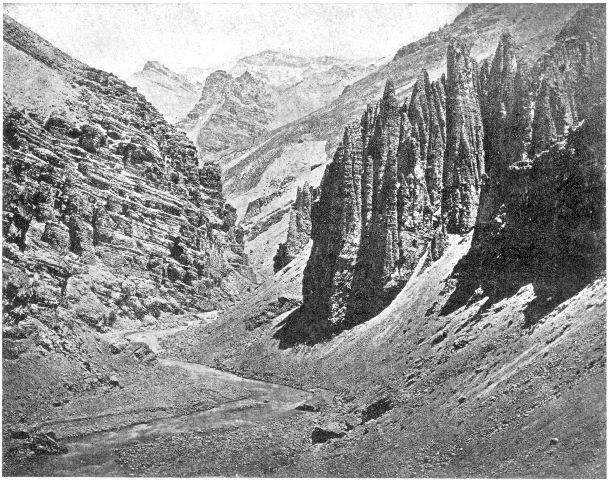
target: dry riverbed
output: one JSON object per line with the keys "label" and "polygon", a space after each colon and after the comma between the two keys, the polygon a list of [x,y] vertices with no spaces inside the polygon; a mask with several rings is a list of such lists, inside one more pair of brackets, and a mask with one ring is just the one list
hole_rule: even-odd
{"label": "dry riverbed", "polygon": [[118,342],[123,338],[130,342],[143,342],[158,356],[152,368],[156,374],[140,378],[136,377],[106,392],[78,397],[59,408],[54,419],[40,422],[33,427],[40,431],[52,430],[60,443],[67,447],[67,453],[58,455],[30,455],[5,465],[5,473],[19,475],[57,475],[66,476],[99,475],[107,476],[150,475],[188,476],[205,475],[268,475],[291,462],[295,454],[311,445],[312,422],[318,414],[296,410],[297,406],[311,397],[312,393],[282,385],[244,378],[199,364],[164,358],[160,340],[201,323],[214,321],[213,312],[199,321],[165,329],[124,332],[117,331],[106,334],[107,340]]}

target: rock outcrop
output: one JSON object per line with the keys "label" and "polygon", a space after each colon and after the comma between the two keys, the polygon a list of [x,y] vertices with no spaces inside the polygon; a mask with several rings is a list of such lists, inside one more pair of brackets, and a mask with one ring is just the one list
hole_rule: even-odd
{"label": "rock outcrop", "polygon": [[360,125],[348,127],[323,180],[319,200],[312,206],[312,251],[303,277],[303,306],[288,329],[291,343],[297,336],[314,342],[373,317],[390,303],[423,259],[434,261],[442,255],[446,234],[464,234],[475,228],[472,250],[455,271],[461,283],[445,310],[461,305],[479,286],[492,300],[529,280],[553,306],[604,270],[604,220],[602,214],[604,179],[604,126],[604,29],[597,6],[581,10],[556,37],[556,41],[532,67],[517,59],[517,48],[509,32],[502,35],[492,61],[478,66],[463,43],[454,40],[448,45],[447,77],[432,83],[424,72],[415,84],[409,104],[400,108],[390,81],[378,106],[367,108]]}
{"label": "rock outcrop", "polygon": [[[374,69],[374,64],[330,57],[308,58],[295,56],[280,52],[267,50],[238,60],[230,69],[213,71],[206,79],[199,99],[190,111],[184,113],[178,124],[196,144],[203,159],[218,161],[227,169],[238,170],[234,161],[250,148],[260,144],[273,129],[302,117],[334,99],[345,86]],[[232,193],[234,188],[246,181],[242,174],[232,171],[226,175],[227,192]]]}
{"label": "rock outcrop", "polygon": [[300,253],[310,240],[311,230],[311,206],[317,194],[317,189],[312,188],[307,182],[302,187],[298,187],[296,198],[290,211],[289,226],[286,241],[278,246],[277,252],[274,258],[274,271],[276,272],[280,270],[294,259]]}
{"label": "rock outcrop", "polygon": [[[464,303],[477,291],[489,297],[487,306],[517,291],[521,286],[532,283],[538,300],[527,316],[530,323],[546,311],[572,295],[605,270],[605,228],[604,209],[605,187],[605,53],[604,7],[592,6],[580,11],[556,37],[556,43],[531,68],[521,65],[514,55],[514,46],[508,34],[503,36],[493,62],[484,99],[488,174],[480,200],[481,204],[471,250],[454,271],[460,284],[444,311],[451,311]],[[534,111],[531,117],[531,100],[535,96]]]}
{"label": "rock outcrop", "polygon": [[434,259],[442,255],[444,234],[440,208],[445,131],[445,99],[442,81],[430,82],[427,72],[423,72],[415,85],[410,101],[399,106],[392,83],[388,81],[382,98],[378,105],[368,107],[359,125],[347,127],[342,142],[324,176],[320,190],[320,200],[313,205],[312,222],[313,249],[303,278],[303,307],[300,313],[312,322],[320,335],[326,335],[369,319],[385,307],[396,295],[424,256]]}
{"label": "rock outcrop", "polygon": [[226,156],[240,153],[251,147],[268,132],[276,104],[275,94],[266,83],[247,72],[235,77],[223,70],[218,70],[207,77],[199,99],[192,109],[177,123],[177,127],[185,131],[199,149],[199,156],[206,161],[220,161]]}
{"label": "rock outcrop", "polygon": [[[408,99],[422,68],[426,68],[435,80],[446,68],[446,48],[451,39],[458,38],[473,44],[473,52],[477,59],[492,55],[502,31],[509,29],[520,44],[519,54],[528,59],[536,58],[551,45],[553,37],[580,7],[576,4],[486,4],[467,8],[452,23],[401,49],[393,59],[378,66],[370,73],[357,81],[353,78],[345,83],[332,83],[331,87],[341,85],[339,91],[330,96],[311,113],[285,123],[274,120],[271,134],[265,136],[251,149],[236,156],[226,155],[226,162],[222,161],[225,195],[237,208],[241,219],[249,201],[272,195],[283,179],[294,179],[286,183],[286,194],[280,199],[284,216],[277,215],[279,200],[261,209],[261,214],[250,223],[252,232],[264,232],[256,237],[246,235],[246,249],[256,273],[263,277],[273,275],[272,263],[261,259],[274,256],[277,244],[284,241],[288,226],[288,212],[295,195],[296,186],[308,181],[313,186],[320,186],[322,172],[329,162],[342,138],[344,126],[358,121],[367,104],[377,101],[382,95],[386,79],[393,79],[400,105]],[[275,76],[285,70],[271,66],[279,57],[268,51],[259,61],[247,62],[238,72],[230,71],[233,76],[246,70],[255,75],[265,69]],[[291,88],[282,90],[282,101],[277,102],[279,107],[293,113],[303,104],[296,99],[301,95]],[[302,80],[295,89],[315,97],[319,90]],[[299,158],[308,158],[306,168],[323,165],[307,175]],[[432,195],[432,202],[441,201]],[[255,65],[263,66],[259,71]]]}
{"label": "rock outcrop", "polygon": [[443,178],[442,210],[446,220],[446,229],[448,233],[466,233],[474,227],[477,214],[482,176],[484,172],[484,154],[482,120],[480,112],[478,66],[469,53],[469,46],[455,40],[448,46],[447,61],[446,94],[446,145]]}
{"label": "rock outcrop", "polygon": [[[224,202],[219,167],[213,164],[198,165],[195,146],[183,134],[168,124],[145,98],[115,76],[77,62],[7,16],[4,23],[5,76],[3,186],[3,261],[6,273],[4,285],[5,323],[12,324],[32,317],[44,322],[81,322],[102,330],[112,324],[135,325],[148,315],[156,319],[188,310],[211,309],[228,304],[253,281],[233,208]],[[46,97],[54,96],[52,109],[38,101],[35,84],[26,92],[13,80],[17,72],[33,65],[44,73],[40,78],[53,78],[57,91],[44,84]],[[65,105],[57,104],[67,96]]]}

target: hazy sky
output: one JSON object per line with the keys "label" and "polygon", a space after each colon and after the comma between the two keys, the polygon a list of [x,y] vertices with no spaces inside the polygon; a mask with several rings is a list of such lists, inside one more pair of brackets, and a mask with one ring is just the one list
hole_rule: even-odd
{"label": "hazy sky", "polygon": [[224,66],[241,57],[268,49],[279,50],[298,55],[333,55],[354,58],[391,56],[401,47],[448,23],[465,8],[465,4],[312,4],[208,4],[5,4],[5,12],[71,55],[95,67],[112,72],[123,78],[140,69],[147,60],[157,60],[174,70],[181,71],[189,67],[214,68]]}

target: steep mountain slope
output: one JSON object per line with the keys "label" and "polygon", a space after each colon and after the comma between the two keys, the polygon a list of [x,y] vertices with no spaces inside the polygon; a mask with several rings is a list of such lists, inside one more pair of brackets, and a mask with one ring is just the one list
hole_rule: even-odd
{"label": "steep mountain slope", "polygon": [[198,152],[203,161],[217,161],[251,147],[255,141],[267,133],[269,124],[273,119],[277,99],[275,94],[264,81],[253,77],[248,71],[236,77],[220,70],[209,75],[206,80],[200,97],[195,105],[176,126],[184,130],[198,147]]}
{"label": "steep mountain slope", "polygon": [[173,123],[180,119],[190,111],[197,101],[201,93],[202,87],[199,83],[192,82],[186,77],[176,73],[156,61],[147,61],[141,71],[135,73],[126,80],[128,84],[137,88],[139,93],[143,94],[157,109],[165,118],[168,122]]}
{"label": "steep mountain slope", "polygon": [[[253,222],[259,224],[275,224],[271,229],[282,241],[288,226],[287,214],[279,215],[280,210],[287,212],[298,187],[308,180],[312,186],[319,186],[321,175],[311,178],[298,163],[293,171],[288,168],[281,170],[282,177],[273,175],[277,165],[288,165],[296,152],[307,152],[308,166],[326,165],[342,137],[343,126],[351,123],[359,118],[367,103],[376,101],[382,95],[386,79],[392,79],[399,104],[408,98],[422,67],[427,69],[432,80],[437,79],[446,66],[445,52],[450,39],[454,37],[472,44],[471,56],[478,61],[493,54],[497,39],[504,30],[509,31],[519,46],[519,56],[524,59],[534,58],[551,45],[555,36],[579,7],[571,4],[551,5],[535,4],[476,4],[468,7],[449,25],[401,49],[392,60],[346,88],[337,99],[307,116],[273,131],[263,143],[227,166],[223,176],[231,181],[226,186],[227,194],[241,216],[250,201],[275,195],[275,204],[263,210]],[[268,238],[256,238],[249,234],[245,246],[255,251],[267,243]],[[289,188],[282,188],[280,197],[276,195],[276,185],[280,185],[284,176],[294,176]],[[255,225],[244,225],[245,229],[252,232],[260,231]]]}
{"label": "steep mountain slope", "polygon": [[[98,335],[111,329],[134,329],[143,325],[176,326],[195,320],[200,312],[226,306],[251,285],[252,274],[243,251],[242,234],[235,226],[235,213],[222,196],[219,167],[210,163],[199,168],[194,145],[183,134],[170,125],[145,98],[114,75],[95,69],[73,59],[9,17],[4,16],[3,219],[3,436],[7,450],[11,440],[26,440],[34,451],[39,440],[56,453],[61,450],[52,437],[37,440],[28,433],[56,418],[93,413],[96,395],[108,402],[104,408],[133,407],[148,416],[159,415],[158,404],[170,409],[177,397],[168,398],[163,383],[181,391],[186,374],[160,368],[147,345],[125,342],[112,345]],[[191,398],[214,404],[210,395],[190,391]],[[158,406],[143,405],[149,400]],[[129,384],[124,392],[118,386]]]}
{"label": "steep mountain slope", "polygon": [[[435,257],[430,247],[413,252],[401,286],[387,297],[385,287],[403,272],[398,260],[404,230],[420,241],[429,226],[398,214],[404,181],[396,181],[396,172],[409,165],[420,172],[407,185],[428,194],[436,188],[416,166],[420,159],[420,139],[430,139],[430,123],[404,128],[410,114],[424,109],[420,82],[399,117],[391,83],[385,89],[370,138],[366,111],[359,132],[349,126],[322,183],[319,201],[313,205],[311,254],[305,269],[300,255],[223,316],[219,324],[171,339],[172,354],[261,378],[335,392],[334,400],[303,405],[317,421],[311,435],[313,445],[277,474],[400,476],[528,476],[603,477],[606,473],[605,419],[606,251],[605,226],[605,6],[597,5],[579,9],[553,39],[553,44],[531,64],[517,54],[517,45],[509,34],[501,35],[493,60],[478,67],[463,42],[455,39],[448,47],[446,86],[446,151],[442,157],[442,187],[437,203],[445,241],[442,254]],[[356,275],[363,270],[370,282],[366,306],[380,301],[382,309],[362,312]],[[304,275],[302,308],[291,308],[299,299],[293,288],[301,271]],[[402,146],[417,145],[401,162]],[[372,244],[376,258],[358,253]],[[371,213],[367,206],[367,185],[372,187]],[[365,182],[367,161],[371,163],[371,182]],[[284,283],[290,302],[280,297]],[[427,167],[437,165],[429,154]]]}
{"label": "steep mountain slope", "polygon": [[[273,51],[266,51],[239,60],[227,71],[219,70],[207,76],[204,89],[198,102],[178,124],[198,146],[202,160],[219,160],[224,166],[254,146],[274,128],[296,119],[324,105],[338,95],[344,86],[374,69],[374,64],[352,62],[335,57],[306,58]],[[226,181],[231,182],[230,176]]]}
{"label": "steep mountain slope", "polygon": [[242,74],[247,71],[278,91],[280,99],[277,106],[276,118],[270,127],[274,128],[297,119],[325,105],[336,98],[346,86],[377,68],[381,60],[376,59],[349,60],[341,58],[328,56],[309,58],[291,55],[281,52],[268,50],[261,53],[240,59],[231,70],[232,75]]}
{"label": "steep mountain slope", "polygon": [[232,167],[269,138],[270,132],[278,126],[297,119],[326,104],[337,97],[347,85],[376,68],[374,63],[367,61],[356,62],[333,57],[304,58],[273,51],[266,51],[239,60],[228,72],[221,70],[212,73],[206,80],[200,99],[189,113],[177,124],[195,143],[203,161],[219,161],[223,169],[224,187],[231,204],[237,208],[239,218],[243,219],[251,201],[265,206],[255,215],[248,215],[241,227],[248,231],[247,239],[252,266],[262,278],[272,274],[272,260],[277,244],[281,242],[288,222],[287,213],[298,188],[307,180],[318,185],[322,170],[311,171],[320,164],[313,163],[323,155],[324,142],[310,142],[292,145],[281,163],[267,169],[256,190],[241,196],[238,191],[231,195],[233,183],[241,181],[232,172]]}
{"label": "steep mountain slope", "polygon": [[[342,438],[308,448],[294,464],[279,472],[285,475],[330,476],[507,476],[604,477],[605,468],[605,354],[606,279],[599,280],[540,319],[534,327],[527,327],[526,311],[536,298],[531,285],[484,310],[485,297],[447,315],[439,313],[454,289],[451,270],[468,250],[471,239],[451,236],[445,257],[411,280],[387,310],[368,322],[338,335],[332,341],[311,346],[283,344],[276,334],[282,328],[287,312],[271,320],[265,317],[262,297],[275,300],[284,287],[259,286],[257,299],[251,307],[232,309],[223,328],[205,328],[195,335],[180,335],[168,342],[173,354],[253,376],[311,388],[326,388],[335,396],[319,413],[310,414],[315,425],[335,432]],[[390,398],[389,408],[379,409],[379,419],[366,420],[365,409],[385,398]],[[295,282],[289,265],[278,274],[282,281]],[[259,324],[254,330],[247,330],[246,317]],[[302,271],[303,262],[299,259],[293,266]]]}

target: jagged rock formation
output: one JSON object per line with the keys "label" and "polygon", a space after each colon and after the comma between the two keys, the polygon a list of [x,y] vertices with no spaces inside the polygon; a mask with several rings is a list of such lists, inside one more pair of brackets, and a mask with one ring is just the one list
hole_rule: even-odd
{"label": "jagged rock formation", "polygon": [[173,123],[179,120],[191,110],[199,98],[203,87],[200,83],[191,81],[186,77],[171,70],[157,61],[147,61],[141,71],[135,73],[126,80],[128,84],[137,88],[138,92],[143,94],[165,118],[168,122]]}
{"label": "jagged rock formation", "polygon": [[[320,186],[321,176],[341,140],[344,126],[359,120],[362,111],[368,103],[377,101],[382,95],[386,79],[392,78],[400,104],[408,99],[422,67],[426,68],[434,80],[446,69],[446,49],[452,38],[459,38],[473,45],[471,56],[480,60],[493,54],[501,31],[509,28],[519,45],[519,54],[528,59],[535,59],[551,45],[553,37],[580,7],[575,4],[480,4],[467,7],[452,23],[401,49],[392,60],[377,67],[369,74],[345,87],[318,109],[303,117],[274,129],[269,135],[263,136],[254,148],[237,156],[226,157],[226,162],[222,161],[226,195],[230,202],[237,207],[241,219],[249,201],[272,195],[284,178],[295,177],[281,198],[261,209],[261,213],[243,229],[264,233],[256,237],[252,234],[246,237],[246,249],[255,268],[263,276],[273,275],[272,265],[262,261],[261,257],[272,258],[277,244],[284,241],[288,226],[288,215],[278,216],[279,202],[283,211],[288,213],[295,194],[296,186],[308,181],[313,186]],[[300,157],[308,159],[306,167],[320,165],[319,175],[307,174],[301,161],[294,161]],[[295,112],[295,96],[291,95],[287,102],[279,102]],[[256,75],[254,62],[249,62],[240,69]],[[259,62],[263,69],[265,61],[273,62],[276,56],[269,54]],[[267,68],[276,75],[278,69]]]}
{"label": "jagged rock formation", "polygon": [[[594,8],[582,10],[556,37],[556,42],[531,69],[517,60],[515,44],[509,32],[502,35],[492,63],[484,62],[480,68],[469,54],[469,47],[456,40],[448,44],[447,78],[431,83],[424,73],[415,84],[409,105],[399,108],[392,83],[388,81],[379,106],[368,108],[361,122],[361,136],[355,127],[348,127],[322,183],[319,202],[313,205],[312,224],[313,249],[303,277],[303,306],[299,315],[312,324],[300,329],[300,334],[312,342],[377,315],[395,296],[427,251],[433,261],[442,255],[445,233],[465,234],[477,225],[471,254],[462,263],[478,272],[462,283],[448,309],[458,303],[481,278],[489,279],[485,289],[511,288],[523,279],[543,276],[549,298],[562,299],[604,269],[601,202],[593,199],[594,194],[602,198],[604,149],[600,145],[599,125],[604,123],[594,105],[604,105],[604,47],[601,21],[593,21]],[[585,114],[592,118],[577,131],[568,132]],[[586,145],[582,138],[596,139]]]}
{"label": "jagged rock formation", "polygon": [[289,225],[286,242],[280,244],[274,257],[274,271],[276,272],[280,270],[294,259],[304,248],[310,240],[311,228],[311,206],[317,194],[317,189],[312,188],[307,182],[302,187],[298,187],[296,198],[290,211]]}
{"label": "jagged rock formation", "polygon": [[[164,316],[195,309],[210,309],[228,303],[250,285],[252,275],[243,251],[242,234],[235,225],[236,213],[223,199],[219,166],[210,163],[199,167],[195,147],[184,135],[168,124],[147,100],[117,77],[77,62],[7,16],[4,20],[5,62],[3,204],[4,323],[11,325],[32,317],[42,322],[81,322],[102,330],[112,324],[134,325],[146,318],[159,322]],[[35,79],[27,91],[23,91],[18,80],[21,73]],[[40,98],[52,98],[52,105],[37,102]],[[36,79],[44,78],[46,83],[38,86]]]}
{"label": "jagged rock formation", "polygon": [[423,72],[415,85],[410,101],[400,108],[393,85],[389,80],[382,99],[376,107],[368,106],[359,125],[346,128],[343,140],[324,176],[319,202],[313,205],[312,224],[313,249],[303,279],[303,315],[315,323],[323,335],[363,321],[376,314],[393,299],[426,253],[434,260],[442,254],[444,233],[440,212],[441,179],[445,132],[444,89],[442,81],[430,82],[427,72]]}
{"label": "jagged rock formation", "polygon": [[428,73],[424,71],[413,87],[412,99],[407,113],[420,147],[420,156],[423,162],[426,183],[428,187],[429,199],[435,209],[439,206],[441,199],[444,149],[446,145],[446,113],[445,76],[443,75],[439,81],[430,82]]}
{"label": "jagged rock formation", "polygon": [[465,233],[473,228],[477,214],[481,181],[481,177],[484,173],[484,156],[482,122],[479,102],[478,65],[469,54],[469,46],[459,42],[453,42],[448,46],[446,89],[446,121],[447,125],[445,159],[443,171],[443,186],[442,209],[446,219],[446,228],[448,233]]}
{"label": "jagged rock formation", "polygon": [[211,73],[206,80],[198,102],[176,126],[185,131],[199,149],[199,156],[206,161],[219,161],[225,155],[246,150],[254,145],[256,141],[268,132],[276,102],[273,91],[261,80],[254,77],[247,71],[236,77],[222,70]]}
{"label": "jagged rock formation", "polygon": [[[605,225],[603,208],[605,195],[605,56],[604,7],[594,6],[581,10],[557,36],[555,45],[530,69],[517,60],[513,42],[509,34],[503,35],[483,90],[485,134],[488,170],[471,250],[455,271],[460,285],[444,311],[449,311],[466,302],[479,287],[490,298],[488,305],[515,292],[524,284],[533,283],[538,299],[539,312],[532,312],[530,321],[576,292],[605,269]],[[531,100],[535,96],[534,111],[531,116]]]}

